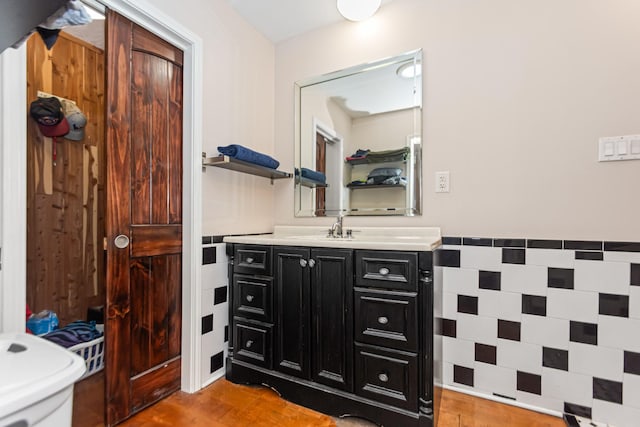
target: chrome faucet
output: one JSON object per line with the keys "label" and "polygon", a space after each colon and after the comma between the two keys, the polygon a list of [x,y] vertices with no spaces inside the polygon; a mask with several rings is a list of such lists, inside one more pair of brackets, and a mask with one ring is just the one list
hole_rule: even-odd
{"label": "chrome faucet", "polygon": [[332,225],[330,230],[329,231],[329,235],[332,237],[339,237],[339,238],[343,237],[343,217],[340,213],[337,218],[336,222]]}

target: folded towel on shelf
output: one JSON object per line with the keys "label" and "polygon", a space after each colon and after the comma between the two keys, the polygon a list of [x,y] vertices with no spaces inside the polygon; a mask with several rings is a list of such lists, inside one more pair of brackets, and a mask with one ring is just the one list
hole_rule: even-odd
{"label": "folded towel on shelf", "polygon": [[218,146],[217,148],[220,153],[236,159],[273,169],[277,169],[280,162],[265,154],[257,152],[238,144],[233,144],[226,146]]}
{"label": "folded towel on shelf", "polygon": [[384,162],[397,161],[401,161],[406,160],[409,153],[409,147],[404,147],[400,149],[387,150],[381,151],[370,151],[366,156],[368,162],[373,163]]}
{"label": "folded towel on shelf", "polygon": [[302,167],[304,168],[301,168],[301,176],[310,180],[311,180],[325,184],[326,182],[326,176],[324,173],[306,168]]}

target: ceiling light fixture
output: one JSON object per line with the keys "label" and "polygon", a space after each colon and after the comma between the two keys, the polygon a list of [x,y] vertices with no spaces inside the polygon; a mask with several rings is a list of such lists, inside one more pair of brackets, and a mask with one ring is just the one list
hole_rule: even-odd
{"label": "ceiling light fixture", "polygon": [[409,62],[404,64],[397,69],[397,75],[403,78],[407,79],[416,77],[422,75],[421,65],[422,64],[418,63]]}
{"label": "ceiling light fixture", "polygon": [[345,19],[353,21],[363,21],[373,16],[379,8],[381,4],[381,0],[337,0],[337,8],[340,13]]}

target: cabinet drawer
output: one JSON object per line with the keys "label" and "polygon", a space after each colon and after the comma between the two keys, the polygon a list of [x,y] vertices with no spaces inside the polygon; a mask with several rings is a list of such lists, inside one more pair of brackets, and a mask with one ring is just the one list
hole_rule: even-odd
{"label": "cabinet drawer", "polygon": [[265,322],[270,323],[274,320],[272,318],[273,296],[273,282],[271,278],[240,275],[234,275],[233,282],[233,309],[234,315]]}
{"label": "cabinet drawer", "polygon": [[417,266],[418,254],[413,252],[362,251],[356,251],[356,286],[362,286],[413,291],[417,291]]}
{"label": "cabinet drawer", "polygon": [[356,289],[355,294],[355,339],[360,342],[410,351],[417,351],[418,343],[418,336],[417,327],[418,323],[417,300],[417,293],[382,291],[367,289]]}
{"label": "cabinet drawer", "polygon": [[272,370],[272,330],[270,325],[256,324],[242,321],[242,319],[235,318],[234,335],[234,358],[240,360]]}
{"label": "cabinet drawer", "polygon": [[261,275],[270,276],[272,269],[272,250],[270,246],[246,245],[236,245],[234,252],[234,272],[237,273]]}
{"label": "cabinet drawer", "polygon": [[418,409],[418,362],[416,353],[396,351],[370,346],[356,344],[355,376],[356,394],[379,402],[413,411]]}

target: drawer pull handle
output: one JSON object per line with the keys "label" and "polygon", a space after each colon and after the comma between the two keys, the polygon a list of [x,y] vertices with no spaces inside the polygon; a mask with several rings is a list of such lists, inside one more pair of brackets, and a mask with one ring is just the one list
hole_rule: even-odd
{"label": "drawer pull handle", "polygon": [[388,323],[388,318],[384,316],[380,316],[382,317],[378,317],[377,322],[383,325],[384,325]]}
{"label": "drawer pull handle", "polygon": [[245,345],[246,348],[251,348],[252,344],[253,346],[253,342],[252,340],[248,340]]}
{"label": "drawer pull handle", "polygon": [[379,274],[383,276],[389,275],[390,271],[388,268],[383,268],[385,267],[379,269]]}
{"label": "drawer pull handle", "polygon": [[251,257],[247,257],[246,259],[246,263],[248,264],[252,264],[254,261],[255,260]]}
{"label": "drawer pull handle", "polygon": [[254,296],[252,295],[246,295],[246,299],[248,302],[252,302],[254,300]]}
{"label": "drawer pull handle", "polygon": [[306,267],[308,263],[307,260],[303,259],[300,259],[299,263],[302,268]]}
{"label": "drawer pull handle", "polygon": [[389,378],[387,374],[383,373],[381,373],[378,375],[378,379],[382,382],[388,382]]}

